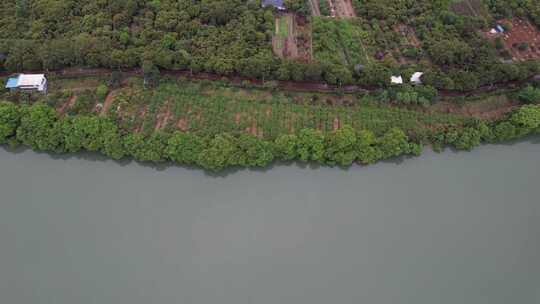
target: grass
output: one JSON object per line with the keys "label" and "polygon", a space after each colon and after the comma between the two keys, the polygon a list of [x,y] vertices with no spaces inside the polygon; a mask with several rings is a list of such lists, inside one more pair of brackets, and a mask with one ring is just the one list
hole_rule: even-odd
{"label": "grass", "polygon": [[288,18],[285,16],[280,16],[278,19],[278,24],[277,22],[278,27],[276,33],[277,36],[281,38],[287,38],[288,36]]}
{"label": "grass", "polygon": [[322,18],[313,17],[313,44],[314,56],[318,61],[351,66],[360,63],[367,63],[369,60],[368,50],[363,46],[363,39],[367,35],[358,24],[354,20]]}

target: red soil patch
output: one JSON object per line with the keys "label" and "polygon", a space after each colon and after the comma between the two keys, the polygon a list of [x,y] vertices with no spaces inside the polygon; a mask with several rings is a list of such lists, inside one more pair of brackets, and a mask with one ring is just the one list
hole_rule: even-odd
{"label": "red soil patch", "polygon": [[[144,106],[138,114],[137,116],[143,121],[148,109],[147,106]],[[140,125],[136,127],[135,131],[136,133],[140,133],[141,132],[143,127],[143,123],[140,124]]]}
{"label": "red soil patch", "polygon": [[156,117],[156,122],[155,129],[156,131],[161,129],[165,127],[167,124],[172,114],[170,105],[167,103],[159,112]]}
{"label": "red soil patch", "polygon": [[185,118],[180,118],[176,124],[176,127],[182,131],[184,131],[184,132],[188,130],[188,122]]}
{"label": "red soil patch", "polygon": [[327,0],[328,2],[331,14],[332,17],[347,18],[352,18],[356,17],[356,14],[352,4],[352,0]]}
{"label": "red soil patch", "polygon": [[112,92],[109,92],[105,99],[100,115],[103,116],[107,115],[108,111],[114,100],[115,95],[115,91],[110,91]]}
{"label": "red soil patch", "polygon": [[311,9],[312,15],[313,16],[321,16],[321,14],[318,0],[309,0],[309,4]]}
{"label": "red soil patch", "polygon": [[240,122],[242,114],[240,113],[235,113],[234,120],[235,120],[235,124],[238,125]]}
{"label": "red soil patch", "polygon": [[74,105],[77,99],[77,96],[75,95],[73,95],[58,109],[58,113],[63,114],[70,108]]}
{"label": "red soil patch", "polygon": [[335,117],[333,121],[333,131],[335,131],[339,129],[340,127],[340,121],[338,117]]}
{"label": "red soil patch", "polygon": [[[275,18],[276,27],[276,34],[272,38],[272,44],[274,53],[278,56],[283,58],[298,59],[304,61],[310,61],[312,57],[312,47],[311,30],[306,18],[292,13],[288,13]],[[277,32],[279,32],[280,18],[287,18],[287,37],[278,37]]]}
{"label": "red soil patch", "polygon": [[[504,24],[511,24],[511,30],[503,33],[492,34],[488,32],[483,33],[490,39],[494,39],[500,36],[503,40],[506,48],[510,53],[514,61],[521,61],[535,59],[540,59],[540,31],[528,20],[517,18],[510,20],[500,20],[499,23]],[[517,46],[522,43],[527,43],[529,46],[527,50],[520,51]]]}
{"label": "red soil patch", "polygon": [[495,120],[503,118],[506,114],[510,112],[519,107],[519,103],[514,101],[508,101],[501,104],[495,105],[492,107],[487,107],[484,105],[474,104],[474,103],[463,105],[463,106],[452,103],[446,102],[440,102],[433,110],[437,112],[452,114],[471,117],[478,118],[484,120]]}

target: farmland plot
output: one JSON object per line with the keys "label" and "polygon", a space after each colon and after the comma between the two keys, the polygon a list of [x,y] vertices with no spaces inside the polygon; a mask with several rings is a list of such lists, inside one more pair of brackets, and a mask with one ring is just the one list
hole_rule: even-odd
{"label": "farmland plot", "polygon": [[540,30],[532,24],[529,20],[517,18],[510,20],[503,19],[498,21],[499,24],[504,24],[509,25],[509,30],[502,33],[492,33],[489,29],[482,32],[483,36],[490,40],[494,41],[500,39],[503,43],[504,49],[500,50],[502,55],[505,59],[510,59],[514,61],[522,61],[540,59]]}
{"label": "farmland plot", "polygon": [[353,7],[352,2],[351,0],[326,0],[330,9],[330,12],[332,17],[344,18],[352,18],[356,17],[356,14]]}
{"label": "farmland plot", "polygon": [[320,62],[348,65],[350,66],[361,63],[366,63],[370,61],[370,57],[366,48],[363,43],[363,39],[367,37],[367,33],[353,20],[320,18],[314,18],[312,23],[313,29],[313,43],[314,57]]}
{"label": "farmland plot", "polygon": [[[507,23],[511,23],[512,27],[510,31],[502,33],[506,48],[511,52],[512,58],[514,60],[519,61],[535,59],[540,59],[540,31],[527,20],[515,18],[511,21],[502,21]],[[520,49],[520,45],[527,45],[526,49]]]}
{"label": "farmland plot", "polygon": [[478,17],[489,18],[490,14],[487,8],[481,0],[454,0],[451,4],[451,9],[456,13],[462,15],[474,17]]}
{"label": "farmland plot", "polygon": [[409,110],[396,107],[361,104],[353,97],[346,103],[336,101],[337,96],[310,94],[300,94],[293,97],[285,94],[254,90],[253,91],[219,87],[212,84],[188,83],[168,83],[161,84],[156,90],[143,92],[137,89],[125,90],[115,96],[114,105],[108,115],[116,121],[123,130],[150,134],[157,129],[172,131],[176,129],[203,135],[219,134],[225,132],[236,134],[245,132],[267,139],[273,139],[282,134],[295,133],[304,128],[314,128],[329,132],[344,124],[349,125],[358,130],[369,129],[378,134],[382,134],[392,127],[398,127],[412,134],[423,129],[427,126],[433,128],[449,125],[460,125],[468,119],[462,116]]}
{"label": "farmland plot", "polygon": [[282,15],[276,16],[275,21],[275,33],[272,39],[273,50],[276,55],[282,58],[298,59],[306,61],[311,61],[311,32],[308,24],[304,17],[299,17],[291,13]]}

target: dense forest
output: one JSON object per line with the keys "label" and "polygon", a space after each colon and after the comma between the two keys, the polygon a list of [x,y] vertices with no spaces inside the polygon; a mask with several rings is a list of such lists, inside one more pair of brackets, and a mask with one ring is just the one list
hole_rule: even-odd
{"label": "dense forest", "polygon": [[[313,17],[315,57],[310,63],[280,59],[272,53],[271,41],[274,29],[274,11],[270,8],[261,8],[259,1],[221,0],[188,1],[184,0],[128,0],[124,1],[66,0],[16,0],[0,2],[0,68],[13,72],[27,70],[52,70],[67,67],[102,67],[114,69],[141,67],[145,63],[164,69],[188,69],[194,72],[209,72],[224,75],[241,75],[246,77],[323,81],[334,84],[388,85],[389,75],[399,73],[407,75],[416,70],[425,71],[425,83],[436,88],[467,90],[498,82],[524,79],[539,72],[538,62],[531,61],[508,64],[501,61],[493,44],[482,37],[478,31],[493,26],[494,18],[518,16],[526,17],[540,24],[540,6],[535,0],[484,1],[493,14],[486,16],[469,16],[457,13],[450,8],[454,1],[412,0],[403,1],[387,0],[353,0],[358,18],[350,21],[339,21],[328,18]],[[402,44],[394,28],[401,25],[413,29],[421,45]],[[380,58],[375,60],[372,53],[393,52],[410,59],[405,63]],[[289,8],[301,15],[310,15],[305,1],[285,1]],[[332,49],[341,49],[346,55],[347,60],[335,60]],[[363,50],[359,44],[366,44]]]}

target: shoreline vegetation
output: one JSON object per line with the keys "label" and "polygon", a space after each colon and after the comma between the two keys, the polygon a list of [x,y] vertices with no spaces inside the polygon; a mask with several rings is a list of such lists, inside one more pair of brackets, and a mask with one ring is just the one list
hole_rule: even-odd
{"label": "shoreline vegetation", "polygon": [[304,127],[294,132],[275,134],[271,136],[258,136],[249,132],[239,132],[216,129],[210,129],[205,132],[188,132],[167,129],[148,132],[130,132],[118,125],[113,117],[88,113],[62,115],[53,107],[41,101],[29,104],[0,101],[0,144],[15,147],[21,145],[40,151],[59,153],[75,153],[81,151],[98,152],[113,159],[132,158],[138,161],[156,163],[170,161],[179,165],[197,166],[207,170],[217,172],[232,167],[266,167],[276,161],[290,161],[311,162],[323,165],[347,167],[354,163],[366,165],[404,155],[420,155],[424,145],[431,145],[437,152],[448,146],[461,150],[469,150],[483,143],[493,143],[515,139],[540,132],[540,106],[532,104],[524,105],[508,113],[496,121],[483,121],[479,119],[471,119],[424,132],[404,130],[394,126],[375,131],[347,124],[328,130],[321,130],[315,127]]}

